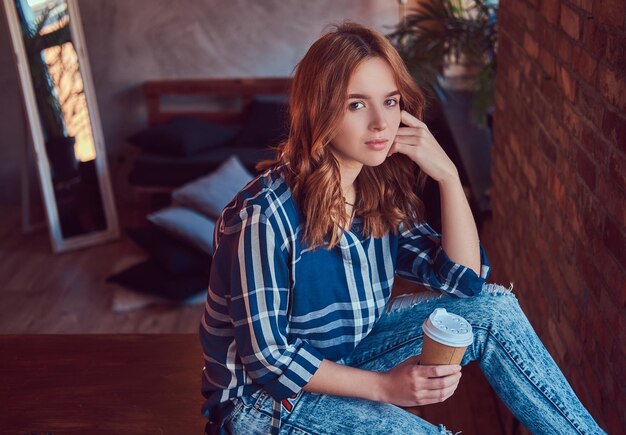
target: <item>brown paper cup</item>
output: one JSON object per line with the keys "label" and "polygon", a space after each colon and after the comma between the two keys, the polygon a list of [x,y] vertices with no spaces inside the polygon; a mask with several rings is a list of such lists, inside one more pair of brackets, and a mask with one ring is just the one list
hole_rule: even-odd
{"label": "brown paper cup", "polygon": [[452,365],[460,363],[465,353],[467,346],[459,347],[453,347],[447,346],[432,340],[429,336],[425,335],[423,341],[422,351],[419,364],[422,365]]}

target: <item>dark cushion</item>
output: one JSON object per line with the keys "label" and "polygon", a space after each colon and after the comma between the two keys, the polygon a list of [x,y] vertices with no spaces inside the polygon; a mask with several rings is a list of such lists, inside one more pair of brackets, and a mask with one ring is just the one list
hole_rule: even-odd
{"label": "dark cushion", "polygon": [[168,272],[174,274],[179,274],[200,271],[210,265],[211,257],[209,254],[178,240],[151,223],[143,227],[133,228],[128,228],[126,231],[130,238],[148,253],[153,260],[161,267]]}
{"label": "dark cushion", "polygon": [[217,219],[226,206],[245,185],[251,181],[253,177],[241,163],[237,156],[233,155],[220,166],[215,172],[186,184],[172,192],[172,198],[175,204],[192,209],[202,214],[211,219]]}
{"label": "dark cushion", "polygon": [[178,301],[182,301],[201,292],[206,292],[208,287],[210,267],[210,262],[204,270],[193,273],[173,274],[168,273],[157,263],[153,260],[149,260],[137,264],[107,278],[107,282],[112,282],[123,286],[134,291],[147,294],[156,295],[172,300]]}
{"label": "dark cushion", "polygon": [[268,96],[266,97],[255,97],[251,104],[250,110],[242,127],[238,136],[234,141],[234,146],[238,147],[261,148],[265,148],[269,146],[275,146],[280,142],[287,138],[289,130],[288,111],[288,100],[286,96]]}
{"label": "dark cushion", "polygon": [[186,243],[209,254],[213,254],[213,238],[215,226],[215,222],[199,212],[183,207],[175,206],[171,206],[147,215],[147,219],[183,243]]}
{"label": "dark cushion", "polygon": [[276,153],[268,148],[232,148],[226,145],[225,147],[215,148],[190,157],[168,157],[154,154],[144,153],[138,156],[133,163],[133,167],[128,178],[130,184],[144,186],[162,186],[177,187],[185,183],[206,175],[215,170],[232,155],[236,155],[251,173],[256,174],[255,165],[260,161],[274,158]]}
{"label": "dark cushion", "polygon": [[129,137],[128,141],[147,152],[171,156],[183,157],[193,155],[211,148],[222,146],[232,141],[237,134],[237,128],[209,122],[198,119],[186,117],[177,117],[166,123],[147,128]]}

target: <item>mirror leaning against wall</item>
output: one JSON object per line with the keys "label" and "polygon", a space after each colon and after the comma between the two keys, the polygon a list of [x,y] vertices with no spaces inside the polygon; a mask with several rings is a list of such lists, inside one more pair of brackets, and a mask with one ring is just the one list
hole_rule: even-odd
{"label": "mirror leaning against wall", "polygon": [[56,253],[100,243],[118,237],[119,230],[107,165],[103,137],[85,47],[78,5],[75,0],[3,0],[10,31],[30,129],[36,155],[40,184],[44,199],[52,246]]}

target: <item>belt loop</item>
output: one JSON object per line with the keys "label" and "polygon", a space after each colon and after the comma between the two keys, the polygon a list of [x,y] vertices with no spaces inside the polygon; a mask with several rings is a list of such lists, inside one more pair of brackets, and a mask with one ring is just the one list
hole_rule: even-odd
{"label": "belt loop", "polygon": [[257,410],[259,410],[260,407],[263,400],[267,395],[266,391],[263,389],[259,390],[261,391],[259,395],[254,403],[253,407]]}

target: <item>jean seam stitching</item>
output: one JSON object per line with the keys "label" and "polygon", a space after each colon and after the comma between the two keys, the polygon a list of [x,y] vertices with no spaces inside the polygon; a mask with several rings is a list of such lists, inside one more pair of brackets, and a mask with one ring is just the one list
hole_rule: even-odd
{"label": "jean seam stitching", "polygon": [[561,408],[556,402],[543,391],[540,385],[535,381],[527,375],[518,362],[509,351],[502,342],[492,330],[483,326],[476,325],[472,325],[473,328],[485,330],[498,344],[502,348],[525,378],[551,403],[576,430],[580,434],[584,434],[578,426]]}
{"label": "jean seam stitching", "polygon": [[415,336],[406,340],[393,344],[387,347],[382,349],[379,353],[373,354],[365,359],[360,361],[358,360],[353,362],[354,366],[360,366],[388,353],[391,351],[404,346],[423,337],[423,333],[419,335]]}
{"label": "jean seam stitching", "polygon": [[292,423],[290,423],[285,420],[283,420],[281,424],[283,427],[287,427],[287,426],[295,429],[303,434],[307,435],[311,435],[314,433],[310,432],[309,432]]}
{"label": "jean seam stitching", "polygon": [[[285,427],[288,426],[296,429],[304,434],[308,435],[312,435],[312,433],[305,430],[287,421],[287,418],[283,419],[281,414],[281,427]],[[272,413],[269,413],[263,409],[262,408],[246,407],[249,411],[253,410],[262,414],[270,418],[271,420],[272,416]]]}
{"label": "jean seam stitching", "polygon": [[227,417],[221,424],[222,428],[224,426],[231,421],[234,417],[244,406],[244,405],[243,401],[239,400],[232,412]]}

